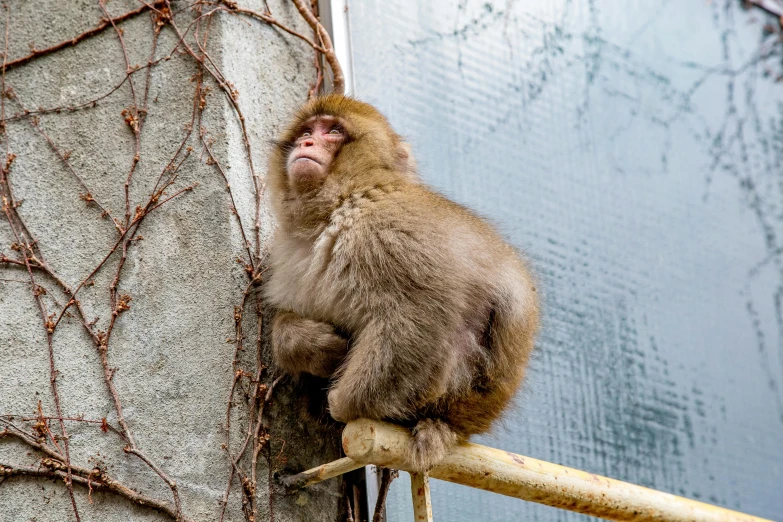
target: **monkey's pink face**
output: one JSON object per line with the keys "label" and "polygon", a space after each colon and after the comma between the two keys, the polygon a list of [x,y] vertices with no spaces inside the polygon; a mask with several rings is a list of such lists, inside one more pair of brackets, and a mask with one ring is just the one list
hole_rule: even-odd
{"label": "monkey's pink face", "polygon": [[289,154],[287,162],[287,169],[289,177],[295,184],[308,184],[315,181],[321,180],[327,175],[329,167],[346,137],[345,131],[338,118],[328,115],[312,117],[303,125],[301,133],[294,142],[294,147]]}

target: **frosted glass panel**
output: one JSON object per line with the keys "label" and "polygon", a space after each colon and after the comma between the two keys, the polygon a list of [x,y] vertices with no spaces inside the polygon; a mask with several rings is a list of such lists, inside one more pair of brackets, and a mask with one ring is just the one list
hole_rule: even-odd
{"label": "frosted glass panel", "polygon": [[[735,0],[420,1],[350,1],[350,22],[357,96],[378,105],[413,145],[424,178],[443,193],[489,217],[513,243],[528,252],[543,283],[545,300],[543,332],[526,386],[504,424],[482,443],[777,520],[783,518],[783,93],[780,43],[762,27],[776,21],[759,10],[746,11]],[[582,520],[586,517],[433,480],[434,517],[439,521]],[[412,520],[407,477],[394,483],[388,507],[391,522]]]}

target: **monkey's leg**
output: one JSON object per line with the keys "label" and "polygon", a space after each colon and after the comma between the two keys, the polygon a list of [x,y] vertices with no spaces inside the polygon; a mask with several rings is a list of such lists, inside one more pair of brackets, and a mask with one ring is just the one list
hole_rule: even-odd
{"label": "monkey's leg", "polygon": [[303,372],[326,378],[330,377],[345,358],[348,348],[348,341],[337,333],[332,325],[305,318],[293,312],[281,311],[276,315],[272,325],[272,347],[274,360],[281,369],[290,374],[295,375]]}

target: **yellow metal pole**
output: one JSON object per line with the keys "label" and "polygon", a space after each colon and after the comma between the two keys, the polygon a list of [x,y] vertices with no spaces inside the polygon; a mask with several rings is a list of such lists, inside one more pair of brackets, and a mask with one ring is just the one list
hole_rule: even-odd
{"label": "yellow metal pole", "polygon": [[[772,522],[760,518],[574,469],[471,443],[458,445],[439,465],[428,471],[431,477],[609,520],[641,522]],[[355,461],[409,471],[413,470],[408,460],[408,445],[411,436],[407,429],[386,423],[361,419],[348,424],[343,433],[343,447],[346,455]]]}
{"label": "yellow metal pole", "polygon": [[433,518],[430,491],[428,473],[410,473],[412,498],[413,502],[414,518],[414,522],[433,522]]}

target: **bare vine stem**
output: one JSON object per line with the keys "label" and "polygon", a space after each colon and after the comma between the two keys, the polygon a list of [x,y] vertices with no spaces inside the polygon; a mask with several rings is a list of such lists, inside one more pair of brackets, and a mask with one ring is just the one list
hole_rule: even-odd
{"label": "bare vine stem", "polygon": [[333,92],[340,94],[344,94],[345,85],[345,81],[343,73],[335,53],[331,39],[324,27],[315,15],[311,9],[306,6],[303,0],[291,0],[301,15],[313,29],[323,43],[323,54],[333,73]]}
{"label": "bare vine stem", "polygon": [[[44,130],[36,118],[30,118],[29,121],[33,128],[41,134],[64,165],[77,181],[85,192],[81,196],[85,202],[94,204],[101,211],[101,215],[107,217],[111,220],[117,231],[121,236],[122,233],[122,226],[118,220],[112,216],[111,212],[105,205],[101,204],[98,200],[90,191],[86,184],[73,167],[69,161],[67,156],[60,150],[49,136]],[[18,102],[21,103],[16,96]]]}
{"label": "bare vine stem", "polygon": [[269,11],[264,12],[260,12],[244,8],[238,6],[236,2],[229,0],[220,0],[223,5],[222,9],[230,13],[245,15],[256,19],[279,28],[285,32],[300,39],[305,42],[317,51],[325,54],[328,51],[323,47],[319,45],[309,38],[301,33],[292,29],[278,21]]}
{"label": "bare vine stem", "polygon": [[[8,477],[25,475],[49,478],[67,479],[67,474],[62,470],[65,457],[47,445],[38,441],[35,437],[20,430],[8,422],[0,420],[6,426],[0,433],[0,439],[7,438],[14,438],[44,454],[50,458],[42,460],[41,465],[35,468],[0,463],[0,477]],[[93,489],[104,490],[117,494],[131,501],[144,506],[148,506],[177,520],[177,512],[171,505],[143,494],[121,483],[109,475],[106,470],[97,466],[92,469],[78,466],[72,466],[72,482]],[[188,522],[188,518],[183,518],[183,522]]]}
{"label": "bare vine stem", "polygon": [[[35,59],[45,55],[50,54],[75,45],[82,41],[99,34],[111,26],[137,16],[147,10],[148,6],[144,6],[114,18],[103,19],[97,26],[78,35],[69,40],[66,40],[54,45],[41,49],[32,49],[31,53],[20,58],[7,62],[5,65],[6,70],[25,64]],[[157,0],[152,5],[159,5],[163,3],[162,0]]]}
{"label": "bare vine stem", "polygon": [[[20,247],[24,256],[24,260],[30,280],[33,296],[38,306],[45,331],[50,370],[50,385],[55,405],[65,452],[65,462],[66,472],[65,481],[76,521],[81,521],[73,490],[73,477],[70,459],[69,438],[63,419],[62,407],[57,383],[58,371],[55,364],[53,344],[52,340],[54,331],[44,302],[39,291],[29,258],[44,258],[36,246],[37,242],[27,229],[18,213],[18,204],[15,202],[8,177],[13,158],[8,149],[7,127],[3,126],[2,132],[6,150],[6,158],[4,163],[0,168],[0,194],[2,198],[2,207],[7,219],[16,242]],[[6,80],[6,59],[8,52],[10,12],[6,6],[2,76],[0,87],[0,118],[5,117]]]}

